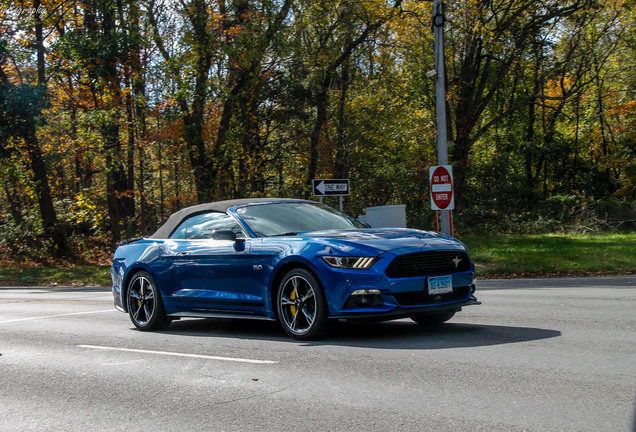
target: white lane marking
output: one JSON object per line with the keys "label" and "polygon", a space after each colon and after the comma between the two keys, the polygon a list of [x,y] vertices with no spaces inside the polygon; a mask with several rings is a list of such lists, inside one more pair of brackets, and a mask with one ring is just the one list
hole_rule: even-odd
{"label": "white lane marking", "polygon": [[81,312],[64,314],[50,315],[46,316],[32,317],[16,319],[10,320],[0,321],[0,324],[3,324],[19,322],[37,320],[55,318],[79,315],[92,314],[110,312],[117,311],[114,309],[109,309],[107,310],[91,311],[85,312]]}
{"label": "white lane marking", "polygon": [[78,345],[78,347],[83,348],[102,350],[120,351],[137,353],[161,355],[170,356],[192,358],[238,362],[256,364],[275,364],[279,362],[274,361],[237,358],[214,356],[195,354],[171,352],[148,350],[125,348],[104,346],[84,345]]}

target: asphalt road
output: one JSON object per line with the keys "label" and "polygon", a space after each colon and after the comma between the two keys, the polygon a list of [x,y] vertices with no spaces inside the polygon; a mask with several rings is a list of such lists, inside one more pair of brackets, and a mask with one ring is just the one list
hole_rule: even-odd
{"label": "asphalt road", "polygon": [[449,323],[437,329],[422,329],[406,320],[377,324],[338,324],[330,338],[316,343],[302,343],[287,338],[276,324],[233,320],[184,320],[173,324],[166,332],[144,333],[134,330],[127,316],[112,309],[111,295],[106,288],[0,288],[0,431],[130,431],[134,430],[223,431],[326,430],[389,431],[633,431],[636,402],[636,276],[613,278],[480,281],[477,296],[484,304],[467,308]]}

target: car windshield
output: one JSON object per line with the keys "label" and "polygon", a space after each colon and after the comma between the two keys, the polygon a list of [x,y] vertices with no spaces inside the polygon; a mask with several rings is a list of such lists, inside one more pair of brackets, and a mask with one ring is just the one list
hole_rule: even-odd
{"label": "car windshield", "polygon": [[237,210],[239,214],[257,236],[264,237],[288,235],[294,235],[300,232],[336,229],[356,229],[365,227],[362,223],[326,205],[307,203],[274,203],[242,207]]}

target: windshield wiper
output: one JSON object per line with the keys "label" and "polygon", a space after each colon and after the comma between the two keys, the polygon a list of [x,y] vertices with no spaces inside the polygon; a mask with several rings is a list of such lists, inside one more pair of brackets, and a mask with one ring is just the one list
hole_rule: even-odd
{"label": "windshield wiper", "polygon": [[298,234],[300,232],[286,232],[288,233],[284,233],[273,235],[273,237],[282,236],[294,236]]}

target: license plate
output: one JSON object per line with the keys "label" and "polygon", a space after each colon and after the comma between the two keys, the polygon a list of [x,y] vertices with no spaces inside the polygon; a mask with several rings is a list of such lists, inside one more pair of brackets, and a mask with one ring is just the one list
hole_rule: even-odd
{"label": "license plate", "polygon": [[434,277],[428,278],[428,292],[430,295],[434,295],[450,293],[453,291],[452,284],[452,276],[443,276],[439,277]]}

